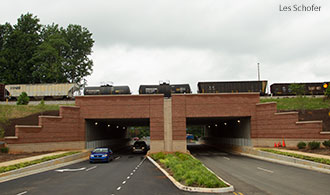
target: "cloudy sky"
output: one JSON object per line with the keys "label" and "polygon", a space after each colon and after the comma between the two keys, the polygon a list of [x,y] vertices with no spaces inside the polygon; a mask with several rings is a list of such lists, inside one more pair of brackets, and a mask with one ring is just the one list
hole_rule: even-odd
{"label": "cloudy sky", "polygon": [[[0,24],[7,22],[12,24],[16,23],[21,14],[31,13],[38,17],[42,24],[56,23],[64,27],[70,24],[78,24],[88,28],[92,32],[95,43],[91,57],[94,61],[93,74],[87,78],[89,86],[110,82],[121,85],[125,84],[129,85],[133,93],[138,93],[138,85],[143,84],[157,84],[161,80],[168,80],[172,83],[189,83],[195,93],[198,81],[220,81],[257,80],[257,63],[260,63],[261,79],[268,80],[269,84],[276,82],[321,82],[330,80],[330,0],[251,0],[238,1],[226,0],[88,0],[59,0],[55,1],[35,0],[11,0],[1,2],[0,13]],[[309,6],[321,6],[321,10],[312,12],[280,11],[280,7],[289,6],[293,9],[294,4]]]}

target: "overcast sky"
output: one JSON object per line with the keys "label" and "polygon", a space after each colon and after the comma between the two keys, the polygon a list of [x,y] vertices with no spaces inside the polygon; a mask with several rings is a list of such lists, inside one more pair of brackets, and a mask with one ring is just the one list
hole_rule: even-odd
{"label": "overcast sky", "polygon": [[[64,27],[70,24],[78,24],[87,28],[92,32],[95,43],[91,57],[94,61],[93,74],[87,78],[89,86],[112,82],[116,85],[129,85],[133,93],[138,93],[138,85],[143,84],[157,84],[161,80],[169,80],[172,84],[189,83],[195,94],[198,81],[220,81],[257,80],[257,63],[260,63],[261,79],[268,80],[269,84],[276,82],[321,82],[330,80],[330,1],[326,0],[215,0],[142,0],[58,0],[54,1],[36,0],[11,0],[1,2],[0,13],[0,24],[7,22],[15,25],[21,14],[31,13],[39,18],[41,24],[50,24],[54,22]],[[312,5],[321,6],[321,11],[308,12],[280,11],[279,7],[296,5]]]}

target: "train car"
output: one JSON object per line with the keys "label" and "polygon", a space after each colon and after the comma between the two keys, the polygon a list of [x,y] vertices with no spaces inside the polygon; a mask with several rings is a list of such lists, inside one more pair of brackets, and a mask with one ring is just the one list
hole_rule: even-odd
{"label": "train car", "polygon": [[17,84],[5,85],[5,87],[9,94],[8,93],[8,98],[11,99],[17,99],[20,95],[22,92],[26,92],[27,94],[30,98],[38,100],[43,99],[70,99],[74,98],[74,96],[75,92],[79,91],[79,87],[77,84],[73,83],[50,83],[46,84]]}
{"label": "train car", "polygon": [[270,86],[270,90],[272,95],[275,96],[292,96],[296,95],[295,93],[291,91],[290,86],[292,84],[296,84],[303,85],[304,87],[304,94],[302,95],[324,95],[324,91],[325,91],[324,87],[324,83],[330,83],[328,82],[317,82],[313,83],[275,83]]}
{"label": "train car", "polygon": [[127,94],[131,94],[129,86],[117,86],[107,85],[103,85],[99,87],[85,87],[84,91],[84,95],[112,95]]}
{"label": "train car", "polygon": [[171,94],[187,93],[191,93],[191,90],[189,84],[175,84],[171,85],[168,83],[162,83],[158,85],[140,85],[139,90],[139,94],[164,94],[165,97],[171,97]]}
{"label": "train car", "polygon": [[211,82],[199,82],[198,85],[198,93],[230,93],[249,92],[257,92],[261,94],[259,95],[266,95],[267,81],[268,80],[264,80],[260,81],[231,81]]}
{"label": "train car", "polygon": [[6,97],[5,96],[5,85],[0,83],[0,101],[4,101]]}

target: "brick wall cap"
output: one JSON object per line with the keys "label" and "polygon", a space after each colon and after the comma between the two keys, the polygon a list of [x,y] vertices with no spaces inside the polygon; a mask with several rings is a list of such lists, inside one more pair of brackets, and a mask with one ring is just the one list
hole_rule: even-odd
{"label": "brick wall cap", "polygon": [[60,108],[69,108],[76,109],[80,109],[80,106],[71,106],[65,105],[61,105]]}
{"label": "brick wall cap", "polygon": [[63,117],[61,116],[50,116],[44,115],[40,115],[39,118],[59,118],[59,119]]}
{"label": "brick wall cap", "polygon": [[256,105],[258,106],[272,104],[276,104],[276,102],[267,102],[265,103],[257,103]]}
{"label": "brick wall cap", "polygon": [[324,122],[321,120],[319,121],[299,121],[295,123],[298,124],[310,124],[316,123],[320,123]]}
{"label": "brick wall cap", "polygon": [[16,136],[7,136],[3,138],[6,140],[11,140],[18,139],[18,137]]}
{"label": "brick wall cap", "polygon": [[89,98],[102,98],[107,97],[111,98],[122,97],[162,97],[165,95],[161,94],[142,94],[134,95],[124,94],[121,94],[117,95],[93,95],[79,96],[75,96],[76,99]]}
{"label": "brick wall cap", "polygon": [[293,114],[297,114],[300,112],[278,112],[274,114],[277,115],[288,115]]}
{"label": "brick wall cap", "polygon": [[15,128],[42,128],[42,126],[32,125],[15,125]]}
{"label": "brick wall cap", "polygon": [[192,94],[188,93],[184,94],[170,94],[173,96],[230,96],[230,95],[234,96],[247,95],[256,96],[260,96],[260,94],[256,92],[242,92],[240,93],[202,93]]}

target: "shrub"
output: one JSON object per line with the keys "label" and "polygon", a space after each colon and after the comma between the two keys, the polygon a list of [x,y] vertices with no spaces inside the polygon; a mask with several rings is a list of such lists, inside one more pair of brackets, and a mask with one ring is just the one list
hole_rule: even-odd
{"label": "shrub", "polygon": [[306,148],[306,143],[304,142],[299,142],[297,145],[297,146],[299,149],[303,149]]}
{"label": "shrub", "polygon": [[325,147],[330,148],[330,140],[327,140],[322,143]]}
{"label": "shrub", "polygon": [[313,150],[316,149],[320,148],[320,142],[313,141],[308,143],[308,147]]}
{"label": "shrub", "polygon": [[19,97],[18,96],[17,103],[15,104],[20,105],[27,105],[28,104],[30,99],[29,98],[26,92],[22,92]]}
{"label": "shrub", "polygon": [[1,153],[8,153],[9,152],[9,148],[7,147],[2,147],[4,148],[0,148]]}

